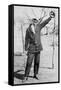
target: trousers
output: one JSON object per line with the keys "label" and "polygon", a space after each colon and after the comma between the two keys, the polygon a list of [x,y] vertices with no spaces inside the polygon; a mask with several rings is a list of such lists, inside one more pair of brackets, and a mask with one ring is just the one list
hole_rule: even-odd
{"label": "trousers", "polygon": [[34,75],[35,77],[38,73],[40,60],[40,52],[35,52],[37,53],[30,53],[28,54],[26,66],[25,71],[25,77],[28,77],[30,72],[31,66],[34,59]]}

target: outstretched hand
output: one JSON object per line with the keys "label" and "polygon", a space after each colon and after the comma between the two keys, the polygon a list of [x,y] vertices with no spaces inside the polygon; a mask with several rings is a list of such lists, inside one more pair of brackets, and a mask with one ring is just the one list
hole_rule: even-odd
{"label": "outstretched hand", "polygon": [[55,14],[52,10],[49,15],[50,15],[51,18],[54,18],[55,16]]}

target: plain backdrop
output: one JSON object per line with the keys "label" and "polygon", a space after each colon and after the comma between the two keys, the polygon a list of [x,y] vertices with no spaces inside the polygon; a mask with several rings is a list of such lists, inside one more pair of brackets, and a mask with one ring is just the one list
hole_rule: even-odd
{"label": "plain backdrop", "polygon": [[9,86],[7,82],[8,82],[8,5],[11,4],[22,4],[35,5],[50,6],[56,6],[61,7],[61,0],[0,0],[0,90],[43,90],[41,89],[46,90],[53,90],[51,89],[55,90],[54,89],[56,90],[60,90],[61,88],[61,84],[60,83],[54,84],[47,84],[33,85],[19,86],[13,86],[15,87]]}

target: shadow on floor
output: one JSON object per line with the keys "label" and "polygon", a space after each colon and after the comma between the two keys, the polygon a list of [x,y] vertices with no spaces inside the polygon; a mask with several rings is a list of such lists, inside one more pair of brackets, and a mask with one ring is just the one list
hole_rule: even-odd
{"label": "shadow on floor", "polygon": [[[14,73],[14,77],[16,77],[18,79],[24,80],[24,77],[25,75],[21,73],[17,73],[25,70],[19,70],[15,72]],[[33,76],[29,76],[27,77],[33,78]]]}

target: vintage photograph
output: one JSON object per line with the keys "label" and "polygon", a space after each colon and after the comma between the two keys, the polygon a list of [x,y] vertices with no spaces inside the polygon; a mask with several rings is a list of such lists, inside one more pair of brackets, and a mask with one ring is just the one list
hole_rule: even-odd
{"label": "vintage photograph", "polygon": [[59,61],[58,56],[58,46],[59,48],[58,41],[59,40],[58,37],[59,28],[58,25],[58,8],[50,7],[43,7],[39,6],[41,7],[32,6],[34,7],[30,6],[23,6],[19,5],[21,6],[14,6],[14,85],[24,84],[28,84],[45,83],[54,82],[58,82],[58,59]]}

